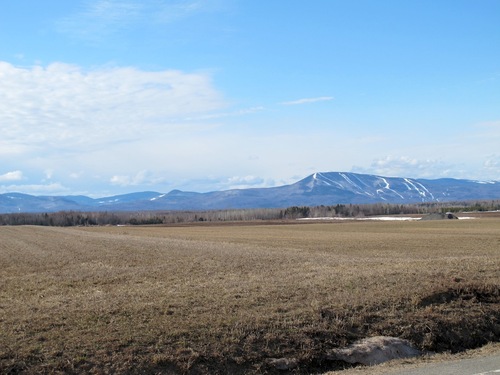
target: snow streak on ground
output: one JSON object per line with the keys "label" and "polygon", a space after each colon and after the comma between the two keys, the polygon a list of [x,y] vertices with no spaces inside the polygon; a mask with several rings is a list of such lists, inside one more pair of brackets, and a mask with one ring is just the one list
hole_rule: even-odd
{"label": "snow streak on ground", "polygon": [[[370,221],[368,220],[375,221],[411,221],[420,220],[422,217],[407,217],[385,216],[378,216],[376,217],[354,217],[356,218],[348,217],[326,217],[304,218],[299,218],[296,220],[351,220]],[[467,219],[476,219],[473,217],[459,217],[458,219],[462,220]]]}

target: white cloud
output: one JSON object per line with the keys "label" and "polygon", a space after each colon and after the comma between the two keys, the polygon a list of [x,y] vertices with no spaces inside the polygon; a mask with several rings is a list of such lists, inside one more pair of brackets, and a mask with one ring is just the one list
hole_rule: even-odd
{"label": "white cloud", "polygon": [[0,182],[11,181],[18,181],[23,179],[23,175],[22,171],[17,170],[15,171],[8,172],[2,175],[0,175]]}
{"label": "white cloud", "polygon": [[500,181],[500,155],[496,154],[492,154],[494,155],[489,155],[485,161],[484,160],[483,168],[486,172],[485,174],[492,177],[492,179],[494,179]]}
{"label": "white cloud", "polygon": [[115,185],[124,186],[124,187],[128,186],[149,185],[159,183],[164,179],[162,178],[158,178],[154,177],[152,173],[146,170],[143,170],[134,175],[116,175],[112,176],[110,180],[111,184]]}
{"label": "white cloud", "polygon": [[403,156],[396,157],[392,156],[386,156],[386,157],[374,160],[368,168],[356,166],[352,168],[353,172],[374,174],[378,175],[399,177],[422,178],[430,178],[453,177],[459,178],[457,166],[453,165],[441,160],[433,159],[420,159]]}
{"label": "white cloud", "polygon": [[[54,63],[47,66],[17,67],[5,62],[0,62],[0,155],[10,163],[4,166],[7,171],[28,170],[34,172],[24,178],[42,183],[53,180],[56,172],[60,182],[75,184],[75,180],[85,174],[86,178],[75,190],[86,190],[101,183],[109,183],[111,176],[115,176],[112,181],[115,186],[135,186],[160,180],[147,175],[142,182],[140,174],[133,176],[130,171],[153,170],[158,175],[165,172],[163,157],[176,156],[167,150],[179,144],[179,138],[186,139],[213,128],[215,125],[183,120],[187,117],[199,116],[220,110],[226,106],[223,97],[213,86],[209,75],[202,73],[189,73],[173,70],[151,72],[127,67],[104,67],[88,70],[70,64]],[[16,191],[33,192],[38,188],[34,185],[27,185],[26,189],[13,185]],[[11,178],[15,175],[4,175],[2,179]],[[41,194],[48,190],[41,186]],[[202,143],[204,136],[197,136]]]}
{"label": "white cloud", "polygon": [[77,66],[55,62],[45,67],[19,68],[5,62],[0,62],[0,121],[2,133],[2,142],[15,151],[22,145],[36,145],[49,151],[51,147],[58,151],[62,148],[68,149],[91,144],[95,145],[134,139],[148,132],[158,132],[168,130],[177,118],[209,112],[224,107],[224,102],[221,96],[213,87],[209,76],[199,73],[189,73],[173,70],[151,72],[125,67],[100,68],[86,71]]}
{"label": "white cloud", "polygon": [[330,101],[334,99],[334,97],[326,96],[323,97],[307,98],[306,98],[290,101],[280,103],[280,104],[285,105],[299,105],[311,103],[326,101]]}
{"label": "white cloud", "polygon": [[132,178],[129,176],[124,176],[114,175],[110,180],[110,182],[115,185],[126,186],[132,185]]}
{"label": "white cloud", "polygon": [[490,168],[496,170],[500,170],[500,156],[496,155],[491,155],[484,163],[484,167],[486,168]]}

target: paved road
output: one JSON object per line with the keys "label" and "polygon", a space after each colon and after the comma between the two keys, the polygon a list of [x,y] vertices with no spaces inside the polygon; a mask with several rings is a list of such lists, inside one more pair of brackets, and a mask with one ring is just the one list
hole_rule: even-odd
{"label": "paved road", "polygon": [[399,375],[500,375],[500,354],[490,355],[490,356],[460,360],[438,363],[428,364],[421,367],[409,370],[402,370],[394,372],[390,372],[390,374]]}

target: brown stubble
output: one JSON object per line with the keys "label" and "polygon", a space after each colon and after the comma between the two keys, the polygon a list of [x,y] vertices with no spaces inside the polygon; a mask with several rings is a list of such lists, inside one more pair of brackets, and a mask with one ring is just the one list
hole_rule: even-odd
{"label": "brown stubble", "polygon": [[[25,372],[84,371],[102,372],[181,371],[223,372],[229,368],[246,372],[264,372],[265,357],[296,356],[304,366],[317,366],[325,351],[367,335],[390,333],[410,339],[424,349],[449,349],[446,335],[433,331],[452,328],[455,341],[461,337],[455,325],[464,325],[464,317],[498,319],[498,303],[470,303],[459,294],[498,294],[500,237],[498,218],[435,222],[351,222],[295,225],[241,226],[48,228],[40,227],[0,227],[0,329],[0,369]],[[491,325],[477,328],[472,322],[469,330],[491,329]]]}

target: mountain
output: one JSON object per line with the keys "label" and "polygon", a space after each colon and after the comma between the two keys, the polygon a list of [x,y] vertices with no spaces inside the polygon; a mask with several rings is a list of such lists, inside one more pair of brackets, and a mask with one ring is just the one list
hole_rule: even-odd
{"label": "mountain", "polygon": [[459,179],[418,179],[390,177],[343,172],[324,172],[311,175],[293,184],[270,188],[236,189],[203,193],[189,192],[174,190],[168,193],[148,192],[139,192],[95,199],[84,196],[35,196],[17,193],[0,194],[0,213],[33,212],[52,212],[64,210],[89,211],[187,210],[265,208],[346,204],[359,204],[383,202],[390,203],[410,203],[500,199],[500,181],[479,181]]}

